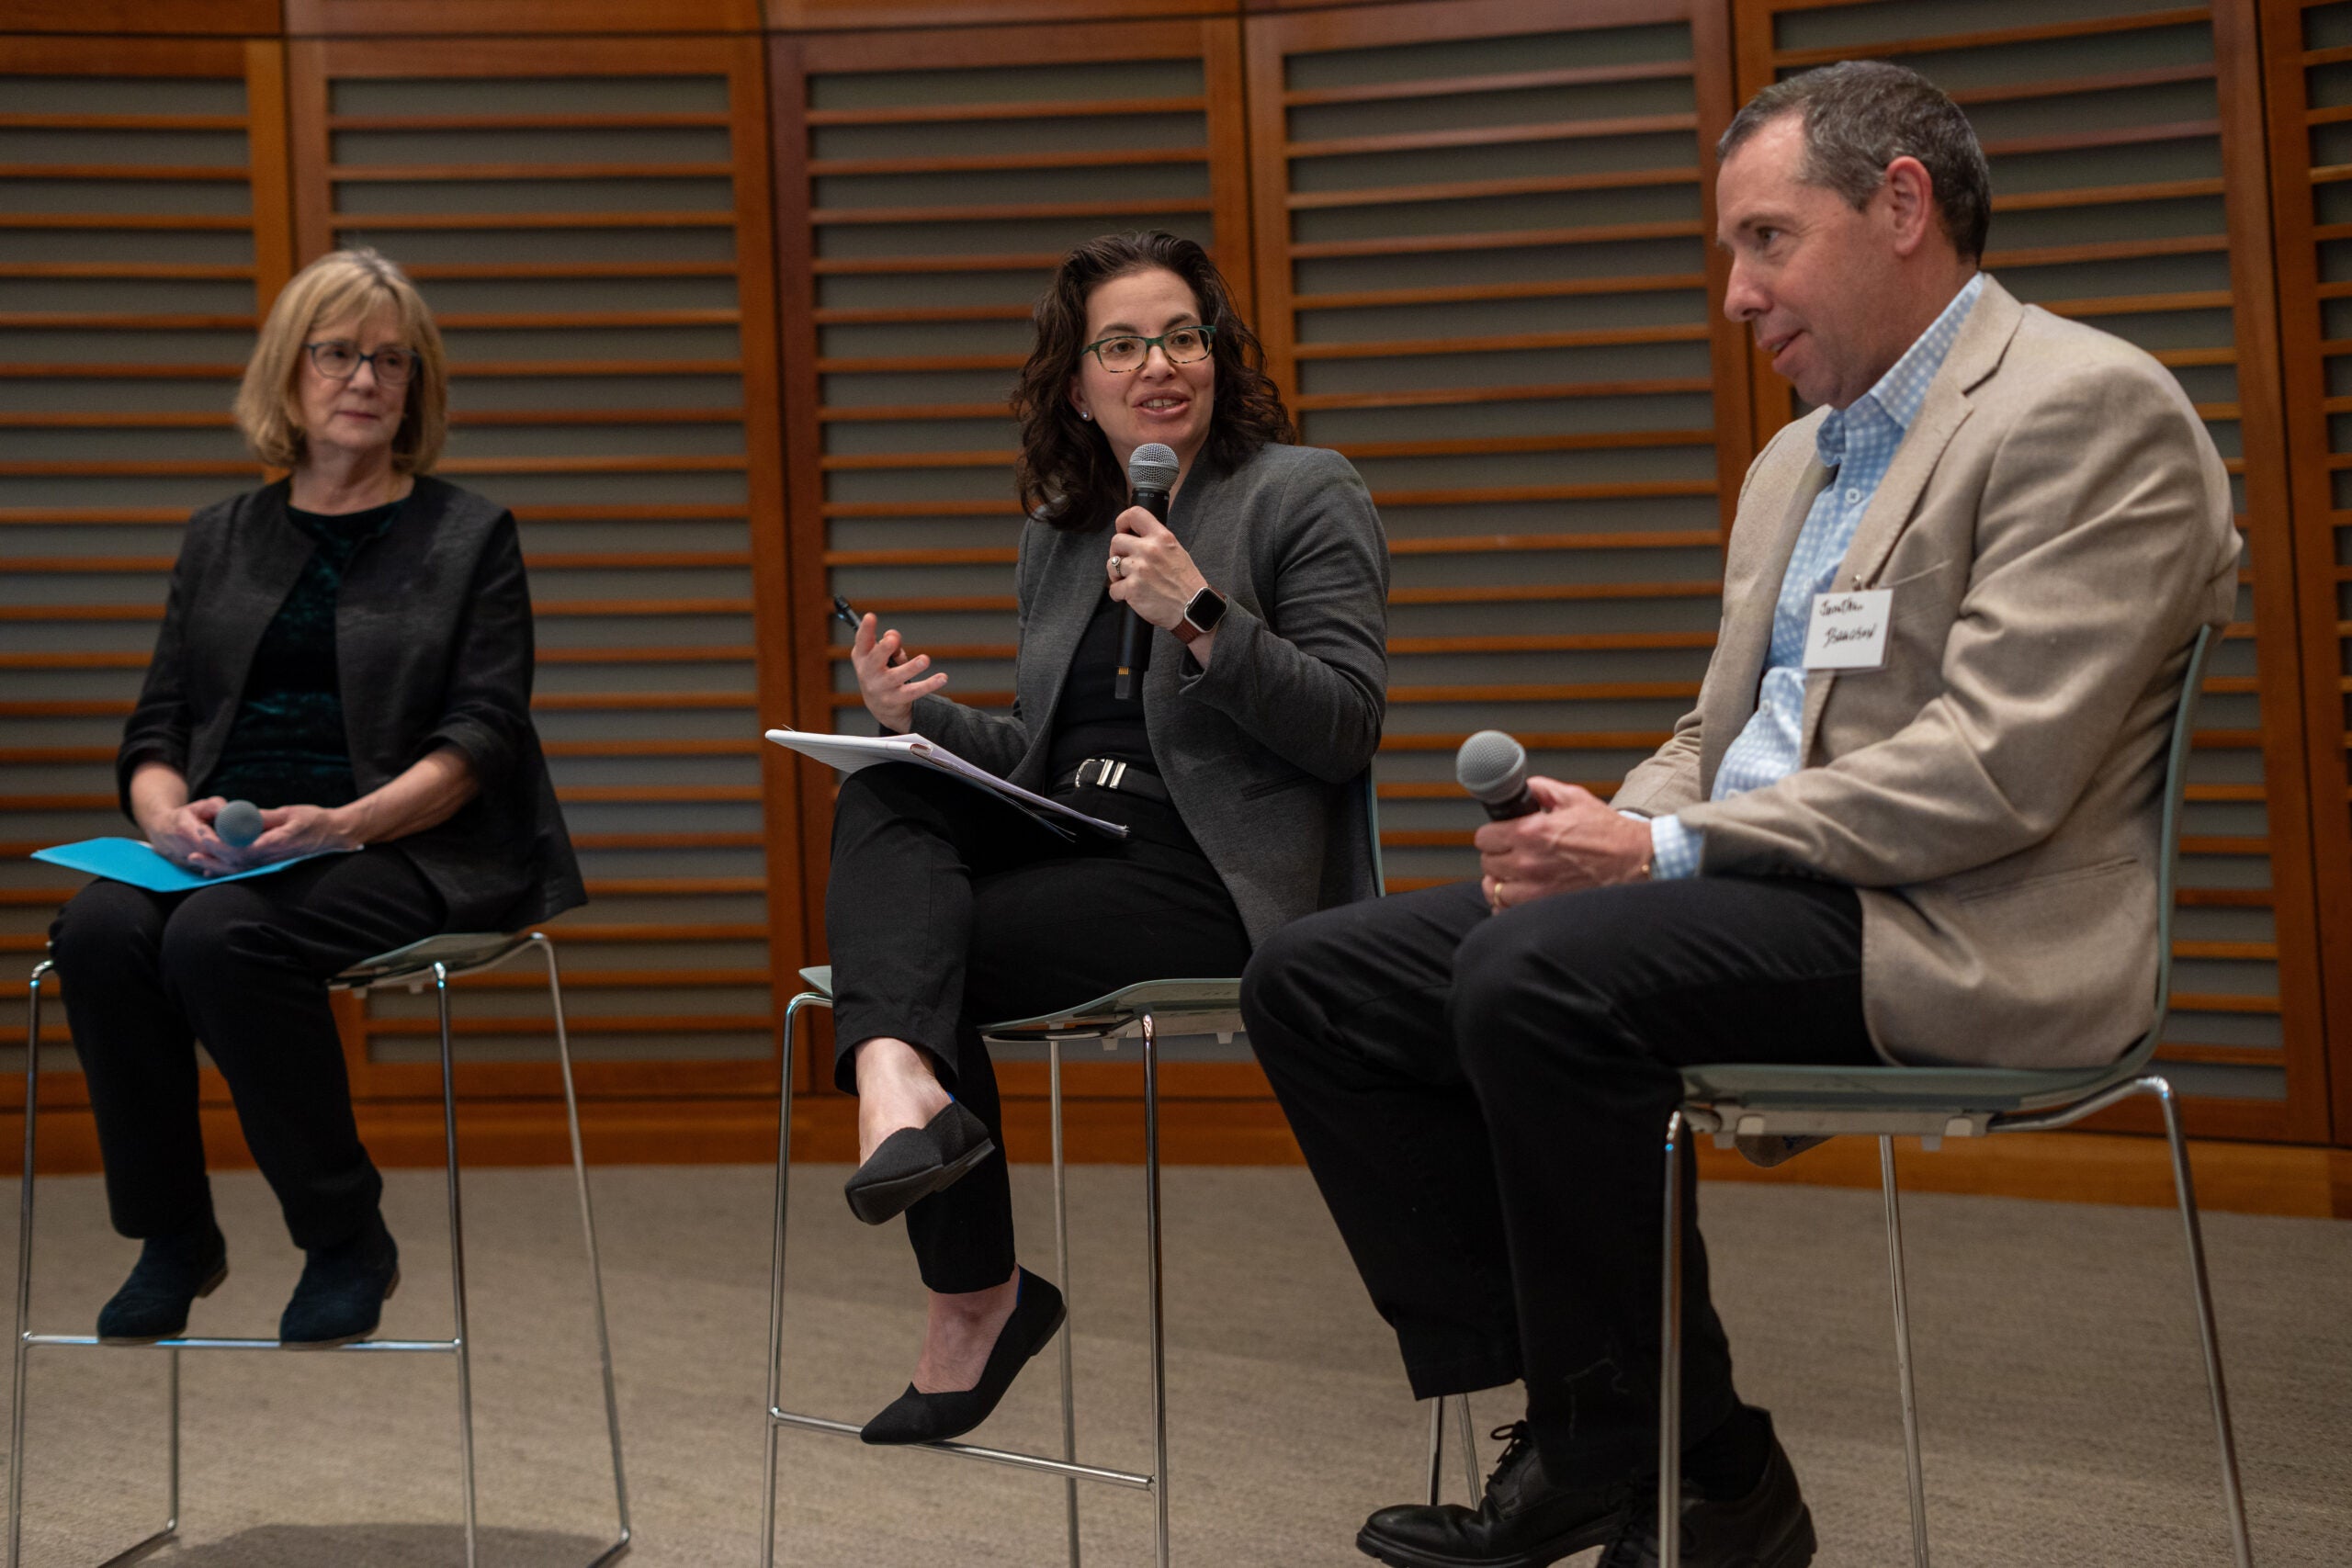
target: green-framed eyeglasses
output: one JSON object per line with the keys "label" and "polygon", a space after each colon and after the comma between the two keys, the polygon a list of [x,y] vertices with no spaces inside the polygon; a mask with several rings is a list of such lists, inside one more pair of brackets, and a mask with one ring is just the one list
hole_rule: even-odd
{"label": "green-framed eyeglasses", "polygon": [[1109,336],[1087,345],[1081,352],[1093,354],[1105,370],[1120,374],[1132,373],[1143,367],[1152,347],[1159,346],[1170,365],[1182,365],[1199,361],[1211,354],[1215,327],[1204,324],[1176,327],[1158,335],[1148,337],[1128,333]]}

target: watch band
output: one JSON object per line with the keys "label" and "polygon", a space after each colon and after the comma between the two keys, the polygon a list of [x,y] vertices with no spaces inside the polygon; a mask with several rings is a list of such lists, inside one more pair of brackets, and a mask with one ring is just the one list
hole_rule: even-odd
{"label": "watch band", "polygon": [[[1204,586],[1187,602],[1182,614],[1172,632],[1188,646],[1202,637],[1214,631],[1222,619],[1227,606],[1227,601],[1212,588]],[[1196,607],[1203,606],[1204,601],[1207,602],[1209,617],[1205,625],[1194,618]]]}

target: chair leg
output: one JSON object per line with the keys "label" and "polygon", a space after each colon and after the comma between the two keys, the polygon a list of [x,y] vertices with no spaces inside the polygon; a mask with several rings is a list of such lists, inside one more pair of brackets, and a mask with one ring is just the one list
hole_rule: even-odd
{"label": "chair leg", "polygon": [[1664,1143],[1660,1396],[1657,1546],[1658,1568],[1679,1568],[1680,1416],[1682,1257],[1680,1230],[1681,1179],[1680,1149],[1689,1126],[1679,1106],[1667,1120]]}
{"label": "chair leg", "polygon": [[2174,1093],[2167,1080],[2156,1075],[2139,1079],[2137,1085],[2159,1099],[2164,1116],[2189,1261],[2201,1345],[2214,1419],[2235,1568],[2252,1568],[2251,1545],[2216,1328],[2208,1269],[2193,1190],[2191,1172]]}
{"label": "chair leg", "polygon": [[1144,1065],[1146,1154],[1145,1186],[1147,1230],[1148,1333],[1151,1366],[1151,1407],[1154,1444],[1154,1493],[1157,1515],[1157,1568],[1170,1568],[1168,1417],[1167,1414],[1159,1139],[1158,1055],[1152,1014],[1146,1010],[1139,1018]]}
{"label": "chair leg", "polygon": [[[770,1328],[766,1407],[770,1413],[781,1408],[781,1372],[789,1160],[795,1062],[793,1047],[796,1019],[805,1006],[823,1003],[817,992],[804,992],[790,998],[783,1016],[780,1046],[779,1117],[773,1221]],[[765,1433],[760,1568],[774,1568],[780,1425],[771,1417],[763,1422]]]}
{"label": "chair leg", "polygon": [[1888,1239],[1890,1277],[1904,1429],[1915,1568],[1929,1568],[1921,1446],[1908,1319],[1904,1251],[1893,1138],[1882,1134],[1879,1140]]}
{"label": "chair leg", "polygon": [[568,1129],[591,1286],[591,1300],[602,1371],[602,1384],[611,1454],[619,1533],[616,1543],[586,1566],[599,1568],[627,1552],[632,1535],[618,1418],[616,1379],[601,1274],[601,1263],[585,1163],[580,1117],[558,967],[553,944],[543,932],[533,932],[530,941],[545,961],[567,1117]]}
{"label": "chair leg", "polygon": [[[20,1559],[26,1442],[26,1395],[34,1211],[34,1179],[41,1009],[44,983],[54,965],[46,959],[36,965],[30,976],[24,1111],[23,1157],[20,1185],[19,1235],[12,1392],[12,1438],[9,1460],[7,1568],[17,1568]],[[177,1510],[175,1496],[173,1510],[175,1523]]]}
{"label": "chair leg", "polygon": [[439,1028],[445,1122],[454,1322],[459,1416],[466,1568],[478,1568],[478,1506],[471,1407],[470,1348],[464,1269],[459,1170],[456,1124],[453,1050],[447,967],[436,962],[434,970]]}
{"label": "chair leg", "polygon": [[[1057,1278],[1064,1299],[1066,1317],[1058,1337],[1059,1367],[1064,1461],[1076,1461],[1074,1403],[1073,1319],[1069,1314],[1072,1286],[1070,1272],[1063,1112],[1061,1040],[1047,1038],[1051,1134],[1052,1193]],[[1069,1568],[1080,1568],[1080,1535],[1078,1483],[1075,1477],[1065,1477],[1068,1557]]]}
{"label": "chair leg", "polygon": [[1469,1506],[1475,1509],[1480,1506],[1484,1494],[1484,1483],[1468,1394],[1463,1393],[1453,1396],[1467,1496]]}
{"label": "chair leg", "polygon": [[1442,1502],[1442,1477],[1443,1448],[1445,1397],[1441,1395],[1430,1400],[1430,1413],[1427,1463],[1429,1505],[1433,1508]]}

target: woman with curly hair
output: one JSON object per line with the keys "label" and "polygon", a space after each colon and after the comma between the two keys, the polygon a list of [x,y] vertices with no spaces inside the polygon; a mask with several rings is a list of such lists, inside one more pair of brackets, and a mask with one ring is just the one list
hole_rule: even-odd
{"label": "woman with curly hair", "polygon": [[[837,803],[826,917],[836,994],[836,1082],[860,1098],[860,1167],[847,1185],[852,1210],[872,1224],[903,1213],[930,1303],[926,1332],[910,1386],[864,1429],[869,1443],[950,1438],[978,1427],[1063,1320],[1059,1291],[1017,1266],[997,1086],[977,1024],[1072,1005],[1143,979],[1239,975],[1253,944],[1295,916],[1376,893],[1360,783],[1377,746],[1385,709],[1386,548],[1364,484],[1339,454],[1302,446],[1216,266],[1196,243],[1154,232],[1104,236],[1069,253],[1035,311],[1036,340],[1013,400],[1023,426],[1016,701],[1009,715],[965,706],[938,694],[948,676],[865,616],[852,655],[865,705],[887,732],[922,734],[1012,782],[1128,828],[1127,837],[1067,842],[984,794],[915,766],[871,767],[845,778]],[[1178,468],[1165,523],[1130,496],[1128,458],[1152,442],[1172,449]],[[1144,621],[1132,697],[1115,689],[1123,622]]]}

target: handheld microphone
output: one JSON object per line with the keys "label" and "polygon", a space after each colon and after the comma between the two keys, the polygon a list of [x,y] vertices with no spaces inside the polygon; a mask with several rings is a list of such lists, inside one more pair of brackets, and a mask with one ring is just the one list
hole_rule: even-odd
{"label": "handheld microphone", "polygon": [[1470,736],[1457,751],[1456,780],[1468,794],[1478,800],[1491,819],[1505,820],[1534,813],[1542,807],[1526,785],[1527,758],[1524,749],[1512,736],[1489,728]]}
{"label": "handheld microphone", "polygon": [[[1159,442],[1136,446],[1128,462],[1128,474],[1136,503],[1164,524],[1169,512],[1170,493],[1181,470],[1177,456],[1170,447]],[[1114,687],[1114,700],[1130,700],[1134,695],[1133,670],[1136,660],[1138,630],[1142,618],[1131,610],[1122,628],[1121,644]]]}
{"label": "handheld microphone", "polygon": [[218,837],[232,848],[243,848],[252,844],[264,831],[264,822],[259,809],[247,800],[234,800],[224,805],[217,814],[212,826]]}

